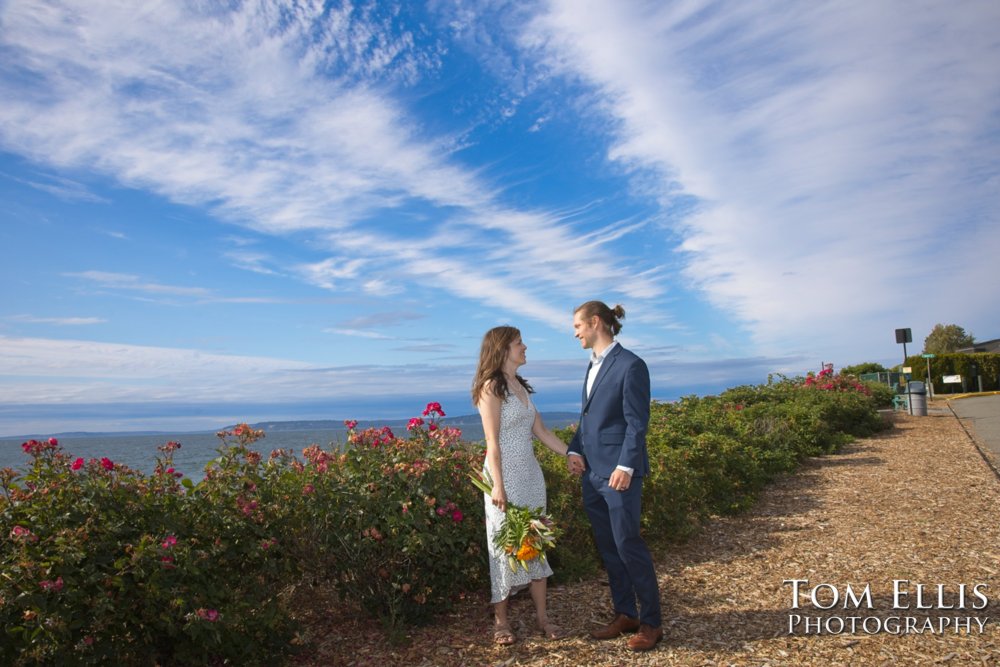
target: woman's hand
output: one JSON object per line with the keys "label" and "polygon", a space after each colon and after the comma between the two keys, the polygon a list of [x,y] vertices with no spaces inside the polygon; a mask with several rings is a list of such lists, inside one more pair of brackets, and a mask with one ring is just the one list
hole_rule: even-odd
{"label": "woman's hand", "polygon": [[501,483],[495,483],[492,491],[491,498],[492,504],[501,511],[506,512],[507,500],[505,491]]}

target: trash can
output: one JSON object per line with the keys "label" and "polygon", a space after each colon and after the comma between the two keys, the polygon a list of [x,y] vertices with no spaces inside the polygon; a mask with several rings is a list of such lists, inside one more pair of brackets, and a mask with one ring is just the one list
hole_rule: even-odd
{"label": "trash can", "polygon": [[909,401],[910,413],[915,416],[927,416],[927,408],[926,387],[924,382],[918,381],[908,381],[907,388]]}

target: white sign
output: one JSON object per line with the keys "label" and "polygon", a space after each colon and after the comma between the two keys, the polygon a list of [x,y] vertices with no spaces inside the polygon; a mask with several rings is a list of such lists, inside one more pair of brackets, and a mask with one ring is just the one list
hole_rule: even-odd
{"label": "white sign", "polygon": [[908,374],[912,373],[912,368],[910,367],[904,367],[906,366],[902,367],[902,371],[904,374]]}
{"label": "white sign", "polygon": [[960,384],[962,381],[961,375],[945,375],[942,379],[942,383],[955,384]]}

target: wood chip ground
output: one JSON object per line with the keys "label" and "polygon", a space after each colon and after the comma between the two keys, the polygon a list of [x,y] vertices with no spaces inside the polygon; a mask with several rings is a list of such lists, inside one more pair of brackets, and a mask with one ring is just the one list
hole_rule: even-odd
{"label": "wood chip ground", "polygon": [[[404,645],[391,645],[376,626],[335,602],[313,594],[302,613],[304,652],[290,662],[299,665],[454,667],[472,665],[494,666],[741,665],[1000,665],[1000,521],[1000,481],[953,416],[910,417],[901,414],[890,431],[846,446],[841,453],[807,460],[796,473],[773,482],[752,510],[739,516],[712,519],[691,541],[656,555],[664,608],[665,640],[654,650],[640,655],[627,650],[624,639],[600,642],[589,639],[588,630],[612,617],[607,585],[599,579],[549,589],[550,617],[570,633],[566,639],[548,642],[534,633],[533,607],[526,595],[513,598],[510,610],[518,640],[511,648],[492,645],[491,612],[486,597],[472,599],[431,627],[414,630]],[[945,627],[943,632],[906,633],[847,631],[837,634],[805,634],[801,626],[789,634],[789,616],[796,613],[821,618],[870,617],[868,630],[892,617],[909,616],[939,628],[943,618],[990,618],[981,632],[973,620],[971,632]],[[825,612],[814,608],[804,585],[798,610],[792,609],[791,579],[808,579],[809,585],[834,584],[843,599],[848,584],[857,593],[869,586],[875,609],[838,606]],[[942,605],[958,605],[961,584],[966,584],[965,609],[914,610],[917,584],[924,584],[924,604],[939,606],[937,584],[944,584]],[[893,609],[893,580],[908,580],[901,586],[912,609]],[[990,602],[984,610],[971,590],[977,583]],[[821,589],[820,604],[828,604],[830,591]]]}

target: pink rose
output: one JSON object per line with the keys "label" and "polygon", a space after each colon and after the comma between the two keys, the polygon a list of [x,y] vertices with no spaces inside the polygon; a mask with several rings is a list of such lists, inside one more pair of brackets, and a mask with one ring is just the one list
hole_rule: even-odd
{"label": "pink rose", "polygon": [[71,465],[71,469],[75,471],[83,467],[84,463],[84,459],[82,457],[78,457]]}
{"label": "pink rose", "polygon": [[10,539],[19,539],[32,542],[37,541],[37,537],[28,529],[19,525],[15,525],[10,532]]}
{"label": "pink rose", "polygon": [[219,613],[216,609],[211,609],[199,608],[196,612],[197,616],[202,619],[211,622],[216,622],[219,617]]}
{"label": "pink rose", "polygon": [[441,417],[446,416],[439,402],[432,402],[428,403],[423,413],[424,417],[425,416],[436,414]]}
{"label": "pink rose", "polygon": [[109,471],[114,469],[114,463],[110,459],[106,457],[102,457],[100,461],[101,465],[104,469]]}
{"label": "pink rose", "polygon": [[57,592],[61,591],[64,585],[62,577],[60,575],[55,581],[47,580],[43,580],[39,582],[41,588],[46,591],[52,591]]}

